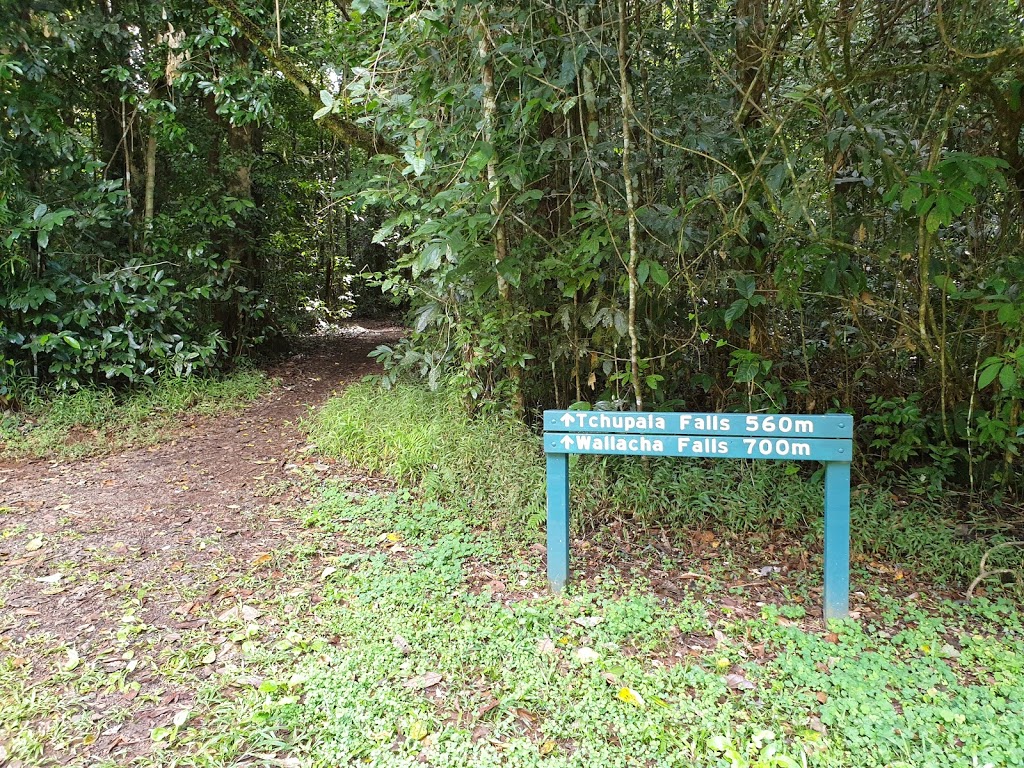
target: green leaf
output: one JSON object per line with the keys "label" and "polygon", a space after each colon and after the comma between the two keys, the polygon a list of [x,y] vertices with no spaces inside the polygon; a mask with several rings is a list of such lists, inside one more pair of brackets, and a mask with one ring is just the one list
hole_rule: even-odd
{"label": "green leaf", "polygon": [[735,278],[736,287],[741,296],[749,300],[756,290],[756,283],[753,277],[749,275],[737,275]]}
{"label": "green leaf", "polygon": [[1008,302],[998,308],[997,314],[997,318],[1000,323],[1007,326],[1016,325],[1020,319],[1020,312],[1017,306]]}
{"label": "green leaf", "polygon": [[415,278],[422,274],[433,270],[440,266],[444,249],[443,245],[439,243],[432,243],[427,246],[415,260],[412,266],[413,277]]}
{"label": "green leaf", "polygon": [[731,329],[733,323],[745,313],[750,303],[745,299],[738,299],[732,303],[729,308],[726,309],[724,317],[727,329]]}
{"label": "green leaf", "polygon": [[515,199],[516,204],[520,204],[520,205],[541,200],[543,197],[543,191],[538,189],[529,189],[518,195]]}
{"label": "green leaf", "polygon": [[911,211],[913,207],[922,197],[922,189],[918,186],[911,186],[904,190],[901,199],[901,208],[906,211]]}
{"label": "green leaf", "polygon": [[45,203],[40,203],[34,210],[32,217],[33,221],[37,221],[40,219],[47,213],[48,207]]}
{"label": "green leaf", "polygon": [[1024,84],[1019,80],[1011,80],[1010,84],[1007,88],[1007,100],[1010,104],[1010,109],[1014,112],[1020,112],[1021,106],[1021,88],[1024,88]]}
{"label": "green leaf", "polygon": [[66,344],[72,348],[76,350],[81,350],[81,344],[77,339],[72,336],[64,336],[63,338]]}
{"label": "green leaf", "polygon": [[942,290],[948,296],[952,296],[956,294],[957,290],[956,283],[945,274],[938,274],[934,276],[933,280],[936,286]]}
{"label": "green leaf", "polygon": [[1000,371],[1003,366],[1002,361],[998,358],[989,358],[985,363],[980,373],[978,380],[978,390],[984,389],[992,383],[1000,373]]}
{"label": "green leaf", "polygon": [[766,176],[766,180],[769,188],[774,192],[778,192],[782,187],[787,177],[787,168],[785,163],[778,163],[770,170]]}
{"label": "green leaf", "polygon": [[479,149],[471,154],[466,161],[466,167],[473,172],[479,172],[483,170],[494,155],[493,147],[485,144]]}
{"label": "green leaf", "polygon": [[404,158],[409,164],[416,176],[422,175],[426,168],[427,161],[425,157],[416,155],[414,152],[404,152]]}
{"label": "green leaf", "polygon": [[506,258],[496,265],[497,271],[501,277],[514,287],[519,287],[521,280],[521,264],[517,258]]}
{"label": "green leaf", "polygon": [[754,381],[760,371],[760,367],[758,361],[749,359],[742,359],[736,367],[733,380],[737,383],[748,383]]}
{"label": "green leaf", "polygon": [[325,106],[316,111],[313,116],[313,120],[317,121],[321,119],[331,112],[332,107]]}
{"label": "green leaf", "polygon": [[638,284],[642,286],[646,283],[650,273],[650,262],[645,260],[640,262],[638,266],[636,275]]}
{"label": "green leaf", "polygon": [[575,80],[577,72],[577,67],[575,59],[575,53],[573,49],[566,48],[563,52],[563,56],[560,69],[559,75],[555,83],[557,86],[564,87]]}
{"label": "green leaf", "polygon": [[940,183],[938,176],[934,172],[928,171],[922,171],[921,173],[908,177],[909,181],[925,184],[936,185]]}
{"label": "green leaf", "polygon": [[660,286],[664,287],[668,285],[670,279],[668,274],[664,267],[655,262],[651,262],[650,271],[651,279]]}
{"label": "green leaf", "polygon": [[928,214],[925,222],[927,231],[933,234],[937,232],[941,224],[942,219],[941,215],[937,209],[932,209]]}
{"label": "green leaf", "polygon": [[1003,365],[999,373],[999,381],[1001,386],[1005,391],[1013,388],[1017,385],[1018,379],[1017,373],[1013,366],[1009,365]]}
{"label": "green leaf", "polygon": [[351,8],[361,15],[365,16],[368,11],[372,10],[379,18],[384,19],[387,15],[387,3],[382,0],[353,0]]}
{"label": "green leaf", "polygon": [[334,104],[334,98],[333,94],[329,91],[325,89],[321,89],[319,93],[322,104],[329,109],[333,108]]}

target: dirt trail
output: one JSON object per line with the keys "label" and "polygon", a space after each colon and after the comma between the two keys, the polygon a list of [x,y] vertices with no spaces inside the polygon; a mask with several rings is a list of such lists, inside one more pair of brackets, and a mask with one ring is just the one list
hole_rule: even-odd
{"label": "dirt trail", "polygon": [[327,471],[308,451],[298,422],[337,389],[374,370],[367,352],[399,335],[401,329],[381,322],[350,326],[343,334],[302,340],[292,357],[268,372],[282,381],[266,396],[237,413],[209,418],[185,418],[174,440],[153,447],[128,450],[99,458],[61,462],[0,462],[0,528],[0,641],[20,642],[40,633],[72,644],[120,623],[127,591],[147,584],[159,588],[164,596],[143,605],[145,622],[160,629],[189,627],[189,611],[182,611],[179,596],[204,579],[203,567],[216,568],[224,581],[249,569],[260,556],[286,546],[304,532],[294,519],[274,511],[301,502],[301,486],[294,483],[297,467]]}

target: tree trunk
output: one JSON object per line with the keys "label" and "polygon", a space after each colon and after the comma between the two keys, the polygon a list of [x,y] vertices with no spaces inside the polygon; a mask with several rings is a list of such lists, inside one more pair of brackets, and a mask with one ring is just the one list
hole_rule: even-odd
{"label": "tree trunk", "polygon": [[761,121],[761,101],[766,88],[766,78],[764,70],[766,35],[765,0],[737,0],[736,11],[736,29],[737,79],[740,90],[739,123],[744,127],[751,127]]}
{"label": "tree trunk", "polygon": [[157,161],[157,149],[158,145],[156,131],[156,117],[150,116],[148,123],[148,133],[147,140],[143,221],[144,227],[144,236],[147,236],[152,227],[152,221],[154,217]]}
{"label": "tree trunk", "polygon": [[[232,169],[226,180],[226,192],[237,199],[251,202],[253,198],[252,189],[251,169],[256,128],[252,123],[244,125],[229,125],[227,131],[227,142]],[[235,226],[225,231],[225,256],[235,264],[235,283],[239,283],[251,290],[259,286],[259,269],[251,230],[244,220],[235,222]],[[243,296],[236,296],[225,317],[224,334],[232,342],[232,354],[236,356],[241,353],[248,333],[246,316],[242,306]]]}
{"label": "tree trunk", "polygon": [[497,149],[494,142],[494,125],[497,108],[493,66],[489,44],[486,18],[481,14],[480,35],[478,46],[478,51],[481,61],[481,75],[483,90],[483,140],[491,151],[486,167],[487,182],[491,199],[490,207],[494,222],[493,232],[498,292],[501,300],[507,301],[509,297],[509,287],[501,272],[501,264],[507,256],[507,241],[505,225],[502,213],[501,188],[497,170],[498,166]]}
{"label": "tree trunk", "polygon": [[[491,214],[494,220],[493,235],[496,282],[503,313],[509,313],[510,289],[509,284],[502,274],[502,264],[507,256],[507,234],[502,206],[501,187],[498,171],[499,160],[494,135],[494,127],[497,111],[497,102],[486,12],[482,10],[480,16],[478,51],[481,62],[481,80],[483,88],[483,140],[491,150],[486,169]],[[507,365],[507,374],[514,387],[513,407],[517,415],[522,416],[526,410],[521,389],[521,370],[516,364]]]}
{"label": "tree trunk", "polygon": [[639,254],[637,221],[633,174],[631,166],[632,139],[631,134],[631,118],[633,113],[632,90],[628,68],[628,21],[626,0],[618,0],[619,21],[618,32],[618,58],[622,119],[622,137],[623,141],[622,164],[628,231],[628,250],[627,271],[629,287],[628,322],[628,331],[630,343],[630,371],[637,411],[644,408],[642,384],[640,374],[640,347],[637,326],[638,284],[637,274]]}

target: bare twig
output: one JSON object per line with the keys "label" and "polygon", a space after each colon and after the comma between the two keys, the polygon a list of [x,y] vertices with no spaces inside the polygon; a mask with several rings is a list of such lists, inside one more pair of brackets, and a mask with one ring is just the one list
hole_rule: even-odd
{"label": "bare twig", "polygon": [[1018,587],[1024,588],[1024,569],[1003,568],[988,570],[987,563],[991,554],[1002,548],[1024,548],[1024,541],[1009,541],[998,544],[990,549],[983,555],[979,567],[979,574],[970,585],[966,593],[968,599],[973,598],[973,592],[982,581],[993,576],[1005,574],[1012,574]]}

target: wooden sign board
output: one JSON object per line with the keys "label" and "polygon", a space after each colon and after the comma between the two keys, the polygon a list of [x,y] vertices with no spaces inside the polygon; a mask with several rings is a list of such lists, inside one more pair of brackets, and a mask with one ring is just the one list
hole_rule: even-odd
{"label": "wooden sign board", "polygon": [[547,455],[547,500],[548,576],[550,587],[559,592],[569,580],[569,489],[568,456],[572,454],[631,455],[674,457],[817,461],[825,463],[824,618],[847,618],[849,610],[849,547],[850,467],[853,449],[853,417],[845,414],[812,415],[780,414],[609,412],[548,410],[544,415],[544,448]]}

